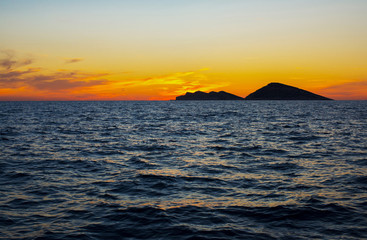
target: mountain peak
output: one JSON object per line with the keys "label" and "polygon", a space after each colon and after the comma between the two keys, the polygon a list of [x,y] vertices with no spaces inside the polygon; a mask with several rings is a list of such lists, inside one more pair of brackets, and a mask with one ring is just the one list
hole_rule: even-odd
{"label": "mountain peak", "polygon": [[272,82],[267,85],[261,88],[247,96],[244,100],[333,100],[299,88],[275,82]]}
{"label": "mountain peak", "polygon": [[287,85],[280,83],[276,82],[272,82],[267,85],[268,86],[287,86]]}

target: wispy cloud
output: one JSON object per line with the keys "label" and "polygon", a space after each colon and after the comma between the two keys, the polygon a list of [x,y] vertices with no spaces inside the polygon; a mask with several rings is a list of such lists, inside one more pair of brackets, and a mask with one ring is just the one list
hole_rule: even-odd
{"label": "wispy cloud", "polygon": [[66,58],[64,59],[66,64],[79,62],[85,60],[82,58]]}
{"label": "wispy cloud", "polygon": [[74,88],[89,87],[91,86],[107,84],[108,80],[102,78],[109,74],[105,73],[91,73],[73,70],[43,71],[45,73],[40,73],[41,68],[30,68],[24,69],[24,67],[34,62],[30,59],[19,59],[15,57],[15,52],[10,50],[1,52],[5,55],[0,61],[0,88],[12,88],[27,87],[39,90],[61,91]]}
{"label": "wispy cloud", "polygon": [[355,81],[350,81],[339,84],[334,85],[321,89],[320,92],[321,93],[331,97],[332,98],[343,100],[344,99],[362,99],[367,100],[367,80],[359,80]]}
{"label": "wispy cloud", "polygon": [[20,86],[27,86],[35,89],[42,90],[48,90],[57,91],[74,88],[87,87],[99,85],[107,84],[108,80],[100,78],[109,74],[83,73],[85,72],[73,71],[53,72],[49,74],[33,74],[38,72],[37,69],[29,69],[24,71],[12,71],[4,73],[0,73],[0,87],[5,88],[16,88]]}
{"label": "wispy cloud", "polygon": [[29,65],[33,63],[33,59],[29,58],[25,58],[21,59],[16,58],[16,54],[15,51],[11,50],[3,50],[1,51],[0,52],[4,55],[5,55],[3,59],[0,59],[0,66],[1,68],[6,70],[10,70],[14,68],[18,68],[24,66]]}
{"label": "wispy cloud", "polygon": [[157,89],[158,96],[155,98],[173,98],[171,97],[183,94],[187,92],[192,92],[200,90],[203,91],[208,91],[215,90],[219,88],[224,87],[230,84],[226,82],[211,82],[203,72],[209,69],[201,69],[194,71],[180,72],[159,76],[151,77],[143,79],[132,80],[123,82],[123,86],[128,87],[149,87]]}
{"label": "wispy cloud", "polygon": [[39,68],[28,68],[27,70],[19,71],[12,71],[0,72],[0,77],[0,81],[2,81],[1,79],[11,79],[19,77],[25,74],[37,72],[41,69]]}

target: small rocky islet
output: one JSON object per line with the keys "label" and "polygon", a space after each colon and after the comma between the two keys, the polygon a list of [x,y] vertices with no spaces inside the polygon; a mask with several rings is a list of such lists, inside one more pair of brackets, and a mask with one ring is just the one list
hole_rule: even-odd
{"label": "small rocky islet", "polygon": [[240,97],[230,93],[224,92],[226,91],[214,92],[214,91],[207,93],[200,91],[195,91],[197,92],[193,93],[188,92],[184,95],[176,97],[176,100],[244,100],[244,98]]}

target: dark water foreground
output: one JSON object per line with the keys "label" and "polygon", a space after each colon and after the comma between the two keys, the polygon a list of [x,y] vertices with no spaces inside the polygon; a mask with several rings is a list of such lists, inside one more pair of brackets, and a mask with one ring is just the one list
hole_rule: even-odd
{"label": "dark water foreground", "polygon": [[328,102],[306,101],[284,102],[211,102],[0,102],[0,238],[5,239],[362,239],[367,237],[367,102]]}

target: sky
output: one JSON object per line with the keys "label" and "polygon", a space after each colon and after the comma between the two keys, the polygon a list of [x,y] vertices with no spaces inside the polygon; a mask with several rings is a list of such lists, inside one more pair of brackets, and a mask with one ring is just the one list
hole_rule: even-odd
{"label": "sky", "polygon": [[301,88],[331,98],[341,100],[367,100],[367,0],[119,0],[65,0],[61,1],[51,0],[0,0],[0,100],[170,100],[186,92],[223,90],[244,97],[271,82],[278,82]]}

